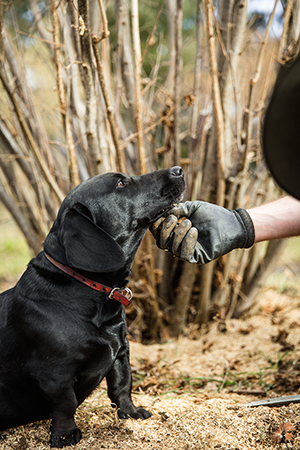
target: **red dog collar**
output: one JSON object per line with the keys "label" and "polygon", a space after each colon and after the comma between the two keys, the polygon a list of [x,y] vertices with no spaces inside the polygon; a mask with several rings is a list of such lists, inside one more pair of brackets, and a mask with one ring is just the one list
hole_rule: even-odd
{"label": "red dog collar", "polygon": [[[106,293],[110,299],[114,299],[122,303],[125,307],[129,305],[132,298],[132,293],[130,289],[126,287],[122,289],[117,287],[115,288],[111,288],[100,284],[83,276],[75,271],[69,267],[62,264],[57,261],[45,252],[44,253],[46,257],[53,265],[77,280],[95,290]],[[123,294],[124,291],[129,297]]]}

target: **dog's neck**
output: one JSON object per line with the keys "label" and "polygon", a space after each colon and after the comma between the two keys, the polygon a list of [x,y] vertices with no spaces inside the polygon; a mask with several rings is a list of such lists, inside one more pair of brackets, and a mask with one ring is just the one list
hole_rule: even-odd
{"label": "dog's neck", "polygon": [[84,277],[105,285],[112,287],[125,287],[128,283],[128,278],[131,274],[131,266],[137,250],[147,230],[148,229],[139,229],[130,240],[127,241],[120,244],[126,255],[126,262],[120,269],[109,272],[93,272],[77,268],[70,265],[67,259],[63,245],[56,245],[55,250],[52,249],[49,245],[45,250],[50,256],[60,263],[71,268]]}
{"label": "dog's neck", "polygon": [[73,278],[94,290],[105,293],[111,299],[117,300],[125,306],[128,306],[132,297],[132,293],[130,289],[126,288],[122,288],[116,287],[112,288],[103,284],[98,283],[80,274],[69,267],[65,265],[60,263],[53,258],[44,251],[44,254],[49,262],[50,262],[57,268],[63,272],[67,274]]}
{"label": "dog's neck", "polygon": [[[97,272],[92,272],[72,267],[70,267],[64,255],[55,256],[53,255],[48,255],[60,264],[73,270],[83,277],[110,287],[112,288],[116,287],[125,288],[128,283],[128,278],[131,274],[131,268],[132,262],[128,260],[122,268],[115,271],[105,273]],[[44,252],[42,252],[43,256],[45,257],[46,263],[50,270],[56,270],[61,271],[59,268],[54,266],[46,257]]]}

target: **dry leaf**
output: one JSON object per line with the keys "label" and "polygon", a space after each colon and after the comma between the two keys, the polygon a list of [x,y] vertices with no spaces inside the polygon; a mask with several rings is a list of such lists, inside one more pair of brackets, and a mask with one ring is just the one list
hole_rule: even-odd
{"label": "dry leaf", "polygon": [[294,438],[292,434],[289,432],[294,431],[295,431],[295,428],[291,423],[287,422],[285,423],[281,423],[279,426],[278,430],[273,433],[271,437],[274,443],[279,444],[279,443],[283,443],[286,441],[292,441]]}

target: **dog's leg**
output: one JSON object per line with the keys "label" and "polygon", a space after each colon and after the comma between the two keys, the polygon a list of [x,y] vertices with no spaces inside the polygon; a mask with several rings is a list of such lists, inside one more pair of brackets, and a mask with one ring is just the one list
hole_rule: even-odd
{"label": "dog's leg", "polygon": [[48,399],[48,400],[51,405],[52,412],[50,415],[52,420],[51,429],[50,444],[52,448],[62,448],[66,446],[75,445],[81,440],[82,436],[80,429],[75,425],[74,416],[78,402],[77,401],[75,393],[72,387],[62,387],[60,383],[54,383],[54,386],[50,386],[48,382],[48,385],[44,384],[42,388],[44,394]]}
{"label": "dog's leg", "polygon": [[[65,446],[75,445],[81,440],[82,436],[81,430],[75,424],[73,416],[69,418],[65,411],[62,411],[63,407],[61,410],[56,410],[51,414],[52,422],[51,429],[50,444],[51,448],[62,448]],[[62,402],[64,401],[62,398]]]}
{"label": "dog's leg", "polygon": [[106,377],[107,381],[108,395],[113,403],[117,405],[119,418],[124,419],[131,417],[135,419],[148,419],[153,414],[141,407],[134,407],[131,397],[132,381],[131,374],[131,370],[129,362],[129,346],[126,338],[126,343],[119,353],[117,359],[116,359],[112,368]]}

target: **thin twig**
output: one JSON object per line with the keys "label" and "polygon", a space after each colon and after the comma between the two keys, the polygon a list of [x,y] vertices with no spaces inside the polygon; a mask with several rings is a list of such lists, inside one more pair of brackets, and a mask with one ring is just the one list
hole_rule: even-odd
{"label": "thin twig", "polygon": [[92,43],[96,62],[98,77],[102,92],[106,108],[108,120],[109,121],[113,140],[116,151],[117,159],[117,163],[120,171],[125,173],[125,165],[123,153],[121,149],[115,120],[113,112],[113,108],[111,105],[109,97],[107,88],[104,77],[104,72],[100,54],[99,47],[99,39],[96,35],[92,35]]}
{"label": "thin twig", "polygon": [[262,43],[258,57],[257,64],[257,66],[254,77],[250,80],[250,85],[254,85],[258,82],[260,77],[263,60],[265,47],[266,47],[267,40],[269,35],[271,26],[275,13],[276,8],[277,6],[278,0],[275,0],[275,3],[271,14],[269,18],[265,33],[264,39],[263,39]]}
{"label": "thin twig", "polygon": [[288,33],[289,33],[290,25],[290,20],[293,8],[294,2],[294,0],[288,0],[288,2],[285,8],[284,15],[283,29],[282,32],[280,40],[278,54],[280,59],[283,59],[283,53],[287,45]]}
{"label": "thin twig", "polygon": [[39,40],[37,41],[42,42],[53,46],[55,45],[60,47],[63,48],[65,47],[65,45],[61,43],[56,43],[53,41],[51,41],[46,39],[40,38],[37,36],[27,33],[24,32],[20,30],[16,29],[15,32],[19,34],[23,35],[32,39]]}
{"label": "thin twig", "polygon": [[244,162],[243,166],[243,170],[245,170],[246,156],[250,148],[250,142],[252,135],[253,110],[252,104],[253,102],[253,94],[254,86],[256,85],[260,78],[263,60],[264,52],[268,38],[272,22],[274,17],[277,4],[279,0],[275,0],[275,4],[274,5],[273,10],[269,18],[264,37],[262,41],[261,47],[258,55],[256,68],[254,76],[250,79],[249,91],[248,104],[245,110],[246,118],[246,129],[245,127],[246,135],[246,145]]}
{"label": "thin twig", "polygon": [[[214,21],[217,34],[218,38],[222,51],[223,54],[229,66],[232,84],[234,99],[236,105],[238,105],[236,86],[235,80],[234,71],[231,58],[228,53],[225,47],[220,31],[218,23],[216,19],[215,14],[213,14]],[[238,140],[238,132],[239,128],[237,114],[235,114],[235,122],[236,134]],[[224,102],[224,97],[223,100]],[[224,103],[223,106],[224,108]]]}
{"label": "thin twig", "polygon": [[35,155],[37,161],[39,165],[45,176],[45,178],[53,190],[59,202],[62,202],[64,198],[64,195],[50,172],[46,163],[36,143],[28,126],[25,118],[22,112],[14,93],[12,91],[4,73],[1,67],[0,69],[0,78],[2,82],[3,86],[6,91],[12,102],[17,116],[22,129]]}
{"label": "thin twig", "polygon": [[148,38],[147,41],[142,57],[142,61],[144,60],[151,42],[153,38],[154,34],[156,30],[159,19],[165,5],[166,1],[167,0],[163,0],[162,4],[158,13],[154,24],[152,29],[151,33]]}
{"label": "thin twig", "polygon": [[218,70],[216,52],[216,46],[213,22],[213,6],[211,0],[205,0],[206,26],[206,31],[208,42],[208,48],[212,81],[212,92],[216,125],[218,166],[217,173],[218,182],[217,193],[217,204],[222,206],[224,204],[225,196],[225,160],[224,137],[225,132],[224,127],[224,121],[221,100],[220,89],[218,77]]}
{"label": "thin twig", "polygon": [[[143,134],[145,135],[151,131],[163,122],[165,121],[173,114],[176,107],[175,103],[169,110],[167,114],[163,115],[160,119],[151,125],[146,128],[142,130]],[[138,132],[130,134],[126,139],[123,140],[123,144],[121,145],[121,149],[126,147],[127,144],[135,139],[138,136]],[[180,98],[178,102],[181,103],[182,101],[185,97],[185,95]]]}
{"label": "thin twig", "polygon": [[100,12],[102,20],[103,26],[103,30],[101,38],[102,39],[108,38],[110,34],[110,32],[108,29],[108,23],[104,6],[103,1],[104,0],[98,0]]}
{"label": "thin twig", "polygon": [[3,4],[1,0],[0,5],[0,64],[2,65],[4,62],[4,52],[3,27],[4,24],[3,19]]}
{"label": "thin twig", "polygon": [[133,46],[135,66],[134,74],[135,84],[135,95],[136,113],[135,120],[137,132],[137,145],[138,149],[139,169],[140,173],[142,174],[147,172],[145,152],[143,137],[142,118],[142,108],[141,85],[141,69],[142,65],[141,50],[140,42],[139,25],[138,0],[131,0],[132,8],[132,28]]}
{"label": "thin twig", "polygon": [[[29,0],[29,6],[32,14],[34,18],[34,22],[38,32],[39,32],[41,39],[42,37],[42,42],[46,43],[50,51],[52,51],[52,43],[51,34],[48,30],[46,26],[44,21],[43,16],[40,10],[40,2],[38,5],[38,0]],[[19,30],[15,32],[19,33]]]}
{"label": "thin twig", "polygon": [[174,86],[174,102],[176,106],[174,112],[173,133],[174,131],[174,158],[172,163],[178,165],[180,164],[181,149],[180,148],[180,124],[181,120],[180,111],[180,105],[179,101],[181,88],[182,57],[182,19],[183,15],[182,6],[182,0],[177,0],[176,16],[175,35],[175,63]]}

